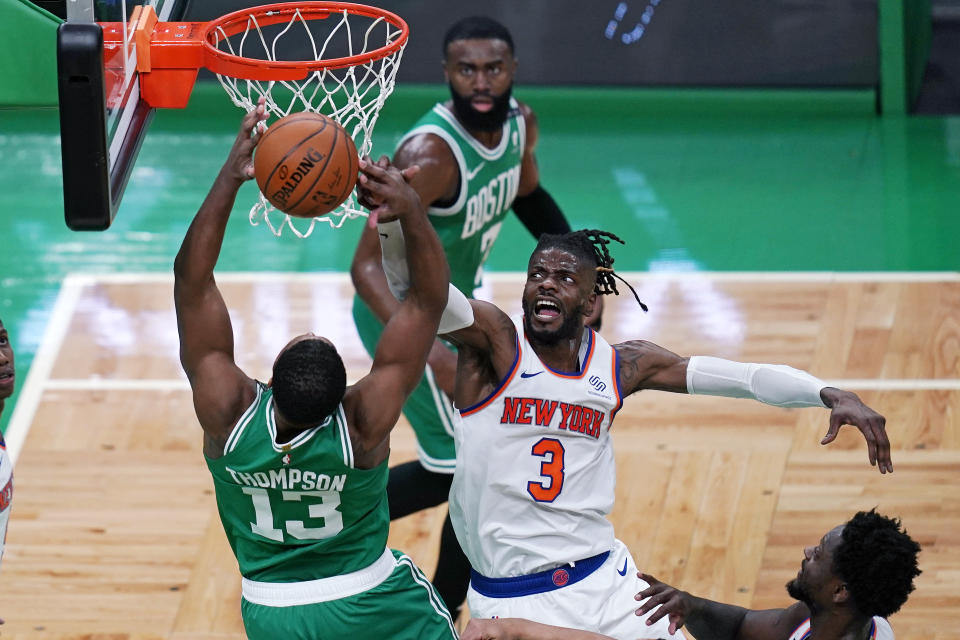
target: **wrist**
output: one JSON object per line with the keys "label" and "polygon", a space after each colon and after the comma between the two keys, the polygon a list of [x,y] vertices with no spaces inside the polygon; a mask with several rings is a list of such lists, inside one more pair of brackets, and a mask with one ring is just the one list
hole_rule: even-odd
{"label": "wrist", "polygon": [[239,190],[240,186],[248,179],[239,175],[230,167],[228,165],[224,165],[221,169],[216,180],[219,182],[225,187],[231,188],[235,190]]}
{"label": "wrist", "polygon": [[833,387],[825,387],[820,390],[820,397],[824,404],[828,408],[834,408],[839,401],[841,401],[844,396],[853,395],[851,392],[847,392]]}
{"label": "wrist", "polygon": [[517,628],[517,620],[512,618],[506,619],[500,618],[502,619],[496,619],[496,623],[499,628],[500,634],[499,638],[502,640],[516,640],[520,638],[518,629]]}

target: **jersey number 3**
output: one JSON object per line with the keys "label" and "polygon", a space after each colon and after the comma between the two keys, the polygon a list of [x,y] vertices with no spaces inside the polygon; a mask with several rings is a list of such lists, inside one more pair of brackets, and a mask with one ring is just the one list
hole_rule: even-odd
{"label": "jersey number 3", "polygon": [[564,476],[564,448],[559,440],[552,438],[543,438],[534,444],[531,450],[532,455],[543,458],[540,467],[540,475],[542,480],[527,482],[527,492],[538,502],[553,502],[562,491]]}

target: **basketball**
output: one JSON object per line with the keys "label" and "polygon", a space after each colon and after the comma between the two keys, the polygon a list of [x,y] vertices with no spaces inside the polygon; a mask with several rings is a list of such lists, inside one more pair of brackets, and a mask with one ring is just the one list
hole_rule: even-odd
{"label": "basketball", "polygon": [[255,178],[262,193],[275,208],[294,217],[309,218],[327,214],[345,201],[355,186],[359,165],[358,155],[353,139],[335,120],[317,113],[301,112],[283,117],[270,126],[259,141],[254,158]]}

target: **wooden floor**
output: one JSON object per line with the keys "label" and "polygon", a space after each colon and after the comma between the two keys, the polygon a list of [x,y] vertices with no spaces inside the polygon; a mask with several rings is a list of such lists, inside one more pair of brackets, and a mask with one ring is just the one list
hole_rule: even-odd
{"label": "wooden floor", "polygon": [[[899,516],[924,549],[916,592],[892,621],[900,640],[960,638],[960,329],[960,277],[830,277],[820,274],[632,277],[651,312],[644,315],[628,295],[609,301],[603,334],[610,342],[642,336],[684,355],[707,354],[748,361],[787,363],[849,387],[888,418],[896,472],[885,477],[869,467],[861,435],[847,427],[829,448],[817,444],[828,426],[826,410],[781,410],[750,402],[645,392],[627,400],[614,428],[618,467],[617,504],[611,518],[642,569],[699,595],[758,608],[789,604],[783,585],[797,573],[803,548],[862,508]],[[180,368],[169,277],[127,275],[102,279],[90,276],[68,278],[7,432],[17,461],[15,499],[0,583],[0,638],[169,638],[187,640],[242,638],[238,571],[219,524],[188,389]],[[338,343],[353,380],[370,365],[351,324],[349,284],[343,275],[224,274],[219,279],[233,316],[239,364],[252,375],[267,380],[273,357],[291,336],[310,329]],[[432,574],[443,507],[395,522],[390,541]],[[509,311],[519,310],[519,279],[501,275],[487,293]],[[392,461],[413,459],[413,432],[402,422],[393,438]]]}

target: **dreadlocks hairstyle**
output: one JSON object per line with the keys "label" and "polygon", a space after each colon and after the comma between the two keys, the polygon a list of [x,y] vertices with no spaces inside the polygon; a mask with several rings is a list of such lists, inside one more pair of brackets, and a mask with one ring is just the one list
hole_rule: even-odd
{"label": "dreadlocks hairstyle", "polygon": [[899,519],[884,517],[875,510],[858,512],[843,528],[842,538],[833,555],[833,572],[845,582],[857,608],[865,615],[887,617],[898,611],[914,588],[913,578],[921,574],[917,564],[917,555],[921,548],[901,527]]}
{"label": "dreadlocks hairstyle", "polygon": [[298,426],[317,425],[335,410],[345,393],[346,377],[343,361],[332,345],[319,339],[298,341],[279,356],[273,368],[273,398],[277,408],[283,416]]}
{"label": "dreadlocks hairstyle", "polygon": [[640,299],[634,288],[613,270],[614,259],[609,252],[608,246],[612,240],[624,245],[626,243],[613,233],[600,230],[579,230],[564,234],[544,234],[540,236],[534,253],[551,248],[567,251],[581,260],[592,261],[596,264],[596,282],[594,290],[597,295],[619,294],[616,283],[617,278],[630,289],[641,308],[646,312],[648,308]]}
{"label": "dreadlocks hairstyle", "polygon": [[510,52],[514,54],[514,44],[509,30],[499,22],[488,17],[482,16],[474,16],[461,19],[452,25],[445,34],[442,45],[444,58],[446,58],[448,46],[451,42],[470,39],[489,39],[502,40],[508,45]]}

